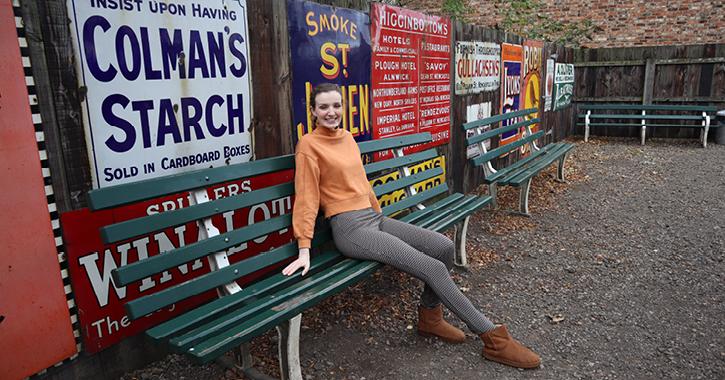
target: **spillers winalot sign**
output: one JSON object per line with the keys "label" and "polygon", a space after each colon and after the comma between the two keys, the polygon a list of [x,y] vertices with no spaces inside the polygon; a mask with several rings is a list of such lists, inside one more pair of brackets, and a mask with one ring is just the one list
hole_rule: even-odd
{"label": "spillers winalot sign", "polygon": [[[195,242],[199,239],[199,226],[193,222],[107,246],[101,242],[98,229],[103,226],[139,217],[189,206],[189,194],[181,194],[106,211],[90,212],[87,208],[61,214],[68,255],[68,259],[83,337],[87,351],[96,352],[124,338],[145,330],[190,308],[216,297],[216,292],[212,291],[178,303],[137,320],[130,321],[125,314],[123,304],[153,291],[164,289],[209,272],[209,265],[206,259],[200,259],[126,286],[117,286],[110,275],[113,269]],[[221,233],[292,212],[293,197],[285,197],[244,209],[230,211],[213,217],[212,221]],[[282,172],[233,182],[208,188],[207,193],[210,199],[218,199],[291,181],[294,175],[292,169]],[[294,237],[291,229],[284,229],[228,249],[226,253],[232,263],[293,241]],[[265,272],[238,280],[242,287]]]}

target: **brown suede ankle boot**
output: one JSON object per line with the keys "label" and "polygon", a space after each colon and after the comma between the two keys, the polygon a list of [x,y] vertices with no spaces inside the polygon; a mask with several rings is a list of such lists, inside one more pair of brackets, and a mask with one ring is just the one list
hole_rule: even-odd
{"label": "brown suede ankle boot", "polygon": [[459,329],[452,326],[442,319],[442,310],[441,305],[432,309],[425,308],[419,305],[418,308],[419,313],[418,332],[421,335],[429,337],[437,337],[451,343],[461,343],[465,342],[466,338],[465,334]]}
{"label": "brown suede ankle boot", "polygon": [[494,361],[518,368],[533,368],[539,366],[541,362],[540,358],[533,352],[510,337],[505,325],[501,325],[495,329],[486,333],[479,335],[485,345],[483,349],[483,356],[488,359]]}

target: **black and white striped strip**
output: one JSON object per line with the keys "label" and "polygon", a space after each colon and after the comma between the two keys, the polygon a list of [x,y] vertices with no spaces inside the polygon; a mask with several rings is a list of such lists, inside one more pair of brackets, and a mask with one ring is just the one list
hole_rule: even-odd
{"label": "black and white striped strip", "polygon": [[[19,0],[12,0],[15,22],[25,75],[26,82],[34,129],[36,137],[44,182],[46,197],[53,230],[59,263],[59,268],[62,278],[67,302],[70,312],[75,339],[78,352],[82,350],[82,337],[80,331],[80,323],[78,317],[78,312],[71,283],[69,267],[66,257],[60,222],[60,216],[56,205],[44,133],[36,87],[33,75],[29,49],[22,17],[22,12]],[[27,379],[34,379],[46,375],[63,366],[78,357],[77,353],[47,369],[43,370]]]}

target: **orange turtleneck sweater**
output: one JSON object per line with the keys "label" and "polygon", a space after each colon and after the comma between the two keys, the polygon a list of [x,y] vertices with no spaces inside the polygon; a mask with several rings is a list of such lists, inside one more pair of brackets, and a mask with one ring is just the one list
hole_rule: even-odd
{"label": "orange turtleneck sweater", "polygon": [[341,128],[332,131],[319,125],[314,131],[302,137],[297,144],[295,156],[296,163],[295,182],[296,197],[293,210],[293,230],[298,242],[298,248],[310,248],[310,243],[314,233],[315,220],[319,209],[323,210],[325,219],[340,213],[372,207],[381,213],[380,206],[364,171],[360,151],[351,133]]}

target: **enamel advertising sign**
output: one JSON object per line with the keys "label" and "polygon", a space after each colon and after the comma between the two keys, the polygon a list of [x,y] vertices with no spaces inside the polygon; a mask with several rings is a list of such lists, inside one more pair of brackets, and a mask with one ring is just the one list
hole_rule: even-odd
{"label": "enamel advertising sign", "polygon": [[[445,18],[428,15],[402,8],[377,3],[373,3],[371,13],[372,21],[371,32],[372,44],[373,122],[373,138],[379,139],[422,132],[431,132],[433,139],[432,143],[405,150],[407,153],[421,150],[450,141],[451,120],[450,116],[451,56],[451,21]],[[376,155],[376,159],[392,158],[389,152]]]}
{"label": "enamel advertising sign", "polygon": [[30,59],[27,38],[35,37],[24,29],[20,5],[15,0],[0,2],[0,100],[0,193],[2,197],[0,204],[0,240],[2,247],[0,254],[0,350],[0,379],[42,378],[38,373],[78,353],[69,307],[73,300],[68,298],[69,287],[65,287],[58,253],[53,229],[57,226],[55,203],[48,191],[49,183],[43,181],[49,174],[47,167],[41,167],[41,157],[46,163],[47,155],[44,146],[39,152],[39,143],[44,144],[41,120]]}
{"label": "enamel advertising sign", "polygon": [[[520,102],[522,109],[528,109],[533,108],[540,109],[541,91],[542,85],[541,80],[543,43],[531,40],[526,40],[523,47],[524,51],[523,60],[523,71],[522,75],[523,79]],[[520,147],[522,156],[527,156],[530,152],[528,143]],[[532,134],[538,132],[539,128],[539,123],[530,125]],[[539,117],[539,112],[527,115],[525,119],[530,120]],[[522,129],[522,133],[525,133],[525,129]]]}
{"label": "enamel advertising sign", "polygon": [[555,67],[554,88],[554,103],[553,110],[556,111],[570,107],[573,95],[574,85],[574,64],[556,63]]}
{"label": "enamel advertising sign", "polygon": [[245,0],[226,0],[210,3],[181,0],[170,2],[146,0],[103,1],[99,0],[69,0],[67,4],[69,13],[82,98],[83,117],[94,188],[111,186],[203,168],[246,162],[252,155],[249,130],[251,115],[248,32]]}
{"label": "enamel advertising sign", "polygon": [[[500,114],[504,114],[516,111],[521,109],[522,69],[523,53],[523,49],[521,45],[505,44],[502,44],[502,57],[503,67],[502,71],[501,106]],[[501,135],[501,146],[515,141],[520,138],[520,131],[516,129]],[[517,123],[519,119],[508,119],[501,122],[501,127],[503,127]]]}
{"label": "enamel advertising sign", "polygon": [[[468,123],[490,117],[492,112],[492,107],[491,102],[474,104],[467,106],[467,117],[466,122]],[[479,143],[467,146],[467,160],[478,156],[483,153],[479,147]],[[483,133],[488,131],[491,129],[491,125],[487,125],[472,129],[466,130],[466,138],[474,137],[474,135]],[[490,148],[490,139],[483,141],[484,148],[488,151]]]}
{"label": "enamel advertising sign", "polygon": [[546,78],[545,82],[544,103],[544,111],[551,111],[552,109],[553,95],[554,81],[555,61],[552,59],[547,59],[546,64]]}
{"label": "enamel advertising sign", "polygon": [[343,100],[346,105],[341,126],[352,133],[358,142],[372,139],[370,91],[371,53],[369,18],[367,14],[347,9],[294,0],[289,0],[287,4],[290,29],[290,41],[293,72],[292,88],[295,134],[295,142],[312,129],[309,96],[312,88],[320,83],[329,82],[339,84],[342,89]]}
{"label": "enamel advertising sign", "polygon": [[457,41],[455,49],[455,95],[461,95],[476,94],[481,92],[496,91],[500,87],[501,73],[501,45],[496,43],[475,41]]}

